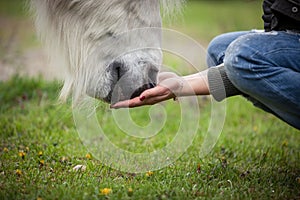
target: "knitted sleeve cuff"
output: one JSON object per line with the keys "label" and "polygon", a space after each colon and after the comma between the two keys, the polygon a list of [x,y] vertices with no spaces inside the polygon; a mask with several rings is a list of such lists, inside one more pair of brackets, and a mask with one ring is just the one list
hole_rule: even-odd
{"label": "knitted sleeve cuff", "polygon": [[238,95],[242,94],[232,83],[229,79],[226,73],[224,66],[224,64],[222,64],[220,65],[215,67],[209,68],[208,73],[208,79],[209,89],[211,94],[214,98],[217,101],[221,101],[227,97]]}

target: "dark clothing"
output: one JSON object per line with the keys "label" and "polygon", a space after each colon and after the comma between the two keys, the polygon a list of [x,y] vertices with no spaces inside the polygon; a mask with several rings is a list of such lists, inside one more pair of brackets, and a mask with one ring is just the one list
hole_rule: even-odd
{"label": "dark clothing", "polygon": [[265,0],[263,3],[263,8],[264,14],[262,18],[263,18],[264,22],[264,27],[266,31],[270,31],[275,30],[279,31],[282,30],[291,30],[300,31],[300,0]]}

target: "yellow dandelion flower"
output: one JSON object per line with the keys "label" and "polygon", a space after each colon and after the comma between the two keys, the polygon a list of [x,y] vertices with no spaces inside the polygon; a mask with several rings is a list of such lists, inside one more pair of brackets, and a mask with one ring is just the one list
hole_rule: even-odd
{"label": "yellow dandelion flower", "polygon": [[39,161],[40,165],[44,165],[45,161],[43,160],[41,160]]}
{"label": "yellow dandelion flower", "polygon": [[43,154],[42,150],[41,152],[40,150],[38,153],[38,156],[42,156]]}
{"label": "yellow dandelion flower", "polygon": [[254,126],[253,129],[254,132],[257,132],[258,128],[257,126]]}
{"label": "yellow dandelion flower", "polygon": [[131,188],[129,188],[127,192],[127,193],[130,198],[133,194],[133,189]]}
{"label": "yellow dandelion flower", "polygon": [[91,159],[92,155],[91,157],[91,154],[87,153],[85,157],[88,159]]}
{"label": "yellow dandelion flower", "polygon": [[64,156],[60,159],[60,162],[64,162],[62,163],[68,162],[68,158]]}
{"label": "yellow dandelion flower", "polygon": [[21,151],[18,153],[19,156],[24,159],[26,154],[25,152]]}
{"label": "yellow dandelion flower", "polygon": [[37,197],[37,200],[44,200],[40,197]]}
{"label": "yellow dandelion flower", "polygon": [[100,189],[101,194],[104,195],[110,195],[108,194],[112,193],[112,189],[108,188],[102,188],[104,189]]}
{"label": "yellow dandelion flower", "polygon": [[4,153],[5,152],[8,152],[9,151],[8,148],[4,147],[6,148],[3,148]]}
{"label": "yellow dandelion flower", "polygon": [[147,171],[149,172],[146,172],[146,176],[149,177],[153,175],[155,173],[151,171]]}
{"label": "yellow dandelion flower", "polygon": [[20,176],[21,174],[22,176],[22,171],[19,169],[18,168],[15,172],[16,174]]}

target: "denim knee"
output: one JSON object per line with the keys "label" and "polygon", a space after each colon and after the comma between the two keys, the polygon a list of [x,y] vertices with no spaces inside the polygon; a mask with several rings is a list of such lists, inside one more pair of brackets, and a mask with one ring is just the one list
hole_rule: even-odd
{"label": "denim knee", "polygon": [[222,64],[224,59],[225,53],[229,45],[234,41],[241,36],[251,33],[248,31],[240,31],[238,32],[234,32],[222,34],[214,38],[210,43],[207,50],[207,63],[208,67],[216,66]]}
{"label": "denim knee", "polygon": [[225,69],[228,76],[234,86],[242,92],[247,94],[251,93],[251,88],[253,87],[253,83],[249,83],[255,79],[256,79],[255,74],[251,67],[250,68],[251,63],[250,59],[253,53],[251,48],[247,43],[249,40],[245,37],[240,37],[232,43],[230,45],[226,51],[225,53],[224,62]]}
{"label": "denim knee", "polygon": [[299,65],[300,61],[299,54],[300,52],[299,47],[300,35],[291,34],[284,32],[271,32],[269,33],[263,33],[251,34],[240,37],[230,44],[225,52],[224,63],[225,71],[229,79],[235,87],[247,96],[249,100],[255,103],[257,102],[265,108],[264,110],[272,113],[293,126],[299,129],[300,127],[300,105],[299,107],[300,93],[299,89],[300,85]]}
{"label": "denim knee", "polygon": [[223,50],[221,50],[220,46],[221,46],[223,42],[222,35],[215,37],[209,44],[207,50],[207,56],[206,60],[208,67],[211,67],[216,66],[222,63],[225,53],[225,49]]}

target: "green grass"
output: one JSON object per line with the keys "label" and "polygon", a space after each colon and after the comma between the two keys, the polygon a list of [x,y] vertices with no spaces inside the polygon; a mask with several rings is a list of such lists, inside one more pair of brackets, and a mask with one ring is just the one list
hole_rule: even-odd
{"label": "green grass", "polygon": [[192,37],[196,39],[205,43],[221,33],[225,32],[245,30],[258,29],[263,29],[263,23],[261,19],[262,13],[261,5],[261,1],[221,1],[203,0],[198,1],[188,1],[187,6],[183,9],[182,16],[179,16],[172,20],[166,18],[164,21],[165,26],[168,27],[173,28],[187,34]]}
{"label": "green grass", "polygon": [[[95,158],[87,159],[86,154],[90,152],[83,146],[74,126],[70,104],[62,105],[57,105],[56,98],[60,84],[56,82],[45,82],[40,79],[31,79],[15,77],[8,82],[0,84],[1,94],[0,134],[1,139],[0,146],[1,173],[0,186],[0,199],[36,199],[40,197],[45,199],[185,199],[203,198],[208,199],[295,199],[299,198],[300,155],[299,146],[300,137],[299,132],[270,115],[258,110],[240,97],[229,99],[227,103],[227,111],[226,124],[216,146],[210,154],[204,158],[199,157],[199,151],[203,140],[202,134],[206,132],[210,114],[210,103],[202,101],[200,127],[197,136],[192,145],[184,155],[172,165],[157,171],[150,178],[144,174],[135,174],[123,172],[104,166]],[[113,141],[122,146],[128,144],[123,138],[122,134],[112,129],[113,124],[109,122],[103,127],[108,136],[114,135]],[[172,110],[167,112],[168,116],[168,124],[164,129],[172,133],[173,128],[178,126],[177,121],[173,120],[172,111],[177,109],[178,104],[171,101],[167,104]],[[148,109],[144,108],[132,113],[139,123],[147,121]],[[83,172],[75,172],[71,169],[78,164],[87,165],[87,170]],[[110,188],[114,191],[107,196],[102,196],[99,190],[104,188]],[[130,144],[137,143],[134,151],[145,151],[144,147],[133,140]],[[26,152],[24,158],[20,157],[19,152]],[[21,170],[22,174],[18,175],[15,170]],[[133,192],[128,194],[128,188],[132,188]],[[159,146],[165,145],[153,140]]]}
{"label": "green grass", "polygon": [[[178,160],[168,167],[155,171],[150,177],[143,173],[127,173],[104,166],[92,153],[91,159],[85,156],[90,152],[82,143],[76,129],[72,114],[71,103],[57,104],[57,96],[62,83],[56,81],[48,82],[40,78],[13,77],[8,82],[0,82],[0,199],[159,199],[300,199],[300,193],[300,136],[299,132],[278,119],[254,107],[244,99],[240,97],[229,98],[226,103],[226,121],[221,135],[215,147],[210,154],[203,158],[199,154],[204,135],[210,122],[211,106],[209,101],[199,98],[200,114],[199,129],[192,145]],[[249,2],[202,1],[189,3],[183,14],[184,20],[169,25],[202,41],[207,42],[214,36],[223,32],[261,27],[259,2]],[[178,128],[180,111],[178,103],[170,101],[165,104],[167,119],[166,125],[158,135],[150,140],[133,139],[123,134],[118,128],[111,117],[111,111],[106,104],[101,104],[97,110],[99,122],[107,136],[115,142],[121,148],[136,152],[152,151],[163,147],[174,135]],[[149,108],[133,109],[130,114],[137,124],[144,126],[150,121],[148,114]],[[15,1],[0,1],[0,13],[4,12],[9,16],[14,16],[19,13],[13,5]],[[79,164],[87,166],[87,170],[80,172],[73,172],[73,167]],[[103,188],[112,188],[112,193],[106,196],[100,193]],[[4,5],[9,2],[9,10],[4,11]],[[169,60],[172,66],[176,65],[177,60]]]}
{"label": "green grass", "polygon": [[23,0],[15,0],[11,1],[7,0],[1,0],[0,3],[0,14],[3,16],[17,17],[20,18],[26,16],[27,14],[26,10],[27,6],[27,1]]}

